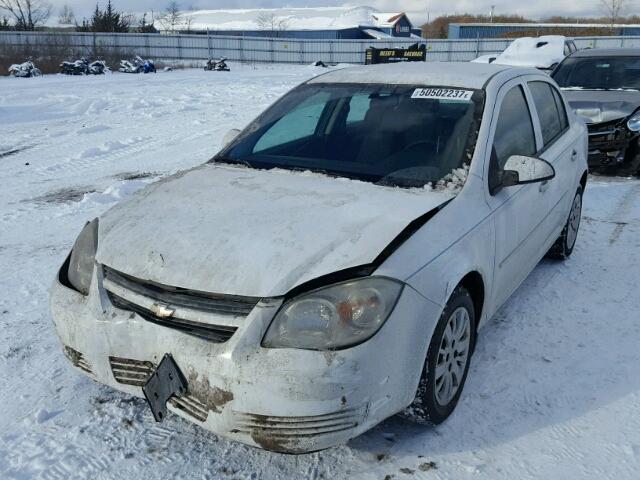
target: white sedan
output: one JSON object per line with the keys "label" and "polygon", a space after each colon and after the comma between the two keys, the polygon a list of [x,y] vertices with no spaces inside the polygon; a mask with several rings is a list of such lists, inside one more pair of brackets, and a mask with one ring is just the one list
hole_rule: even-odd
{"label": "white sedan", "polygon": [[162,421],[168,410],[223,436],[274,451],[299,453],[327,448],[357,436],[393,414],[401,413],[419,422],[439,424],[453,412],[462,392],[479,328],[502,305],[545,255],[566,258],[576,242],[587,175],[587,129],[568,107],[553,80],[536,70],[467,63],[415,63],[360,67],[332,71],[297,86],[258,117],[208,163],[157,182],[85,226],[52,286],[51,303],[55,326],[68,360],[91,378],[132,395],[146,397],[156,421]]}

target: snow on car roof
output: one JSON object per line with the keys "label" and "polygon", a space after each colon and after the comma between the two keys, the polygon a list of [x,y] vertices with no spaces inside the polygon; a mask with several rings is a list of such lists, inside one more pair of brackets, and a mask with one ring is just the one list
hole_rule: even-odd
{"label": "snow on car roof", "polygon": [[547,36],[533,37],[523,37],[515,39],[497,58],[494,63],[499,64],[518,66],[528,66],[542,68],[547,68],[564,59],[565,42],[566,38],[564,36],[552,35]]}
{"label": "snow on car roof", "polygon": [[511,67],[499,65],[464,62],[401,62],[403,63],[362,66],[341,69],[330,72],[311,79],[308,83],[371,83],[424,85],[443,86],[478,89],[483,87],[492,76]]}

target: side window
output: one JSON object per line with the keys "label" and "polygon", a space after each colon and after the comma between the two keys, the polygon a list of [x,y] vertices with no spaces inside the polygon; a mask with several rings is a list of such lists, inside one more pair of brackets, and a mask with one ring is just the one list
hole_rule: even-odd
{"label": "side window", "polygon": [[351,99],[349,105],[349,113],[346,120],[347,124],[363,121],[367,112],[369,109],[370,103],[371,101],[368,94],[355,94]]}
{"label": "side window", "polygon": [[567,129],[569,126],[568,118],[565,105],[562,99],[561,95],[556,88],[552,87],[551,88],[557,106],[560,117],[560,121],[562,129],[563,130]]}
{"label": "side window", "polygon": [[536,152],[536,146],[534,130],[530,112],[521,86],[515,86],[503,98],[499,113],[498,120],[493,142],[493,146],[497,163],[496,167],[501,170],[510,156],[515,155],[533,156]]}
{"label": "side window", "polygon": [[553,94],[551,85],[542,81],[536,81],[528,83],[540,122],[543,138],[545,145],[552,142],[560,135],[564,129],[561,122],[560,114],[558,108],[557,102]]}
{"label": "side window", "polygon": [[330,93],[324,92],[319,92],[303,102],[298,107],[291,111],[274,123],[260,139],[254,147],[253,153],[255,153],[266,150],[272,147],[304,138],[313,135],[326,105]]}

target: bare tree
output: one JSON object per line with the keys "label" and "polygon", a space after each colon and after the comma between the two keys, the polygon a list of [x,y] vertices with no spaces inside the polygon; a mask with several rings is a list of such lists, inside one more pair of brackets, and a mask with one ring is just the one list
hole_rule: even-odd
{"label": "bare tree", "polygon": [[59,9],[58,20],[59,24],[64,25],[73,25],[75,22],[75,16],[72,8],[68,5],[64,5]]}
{"label": "bare tree", "polygon": [[274,14],[263,13],[259,15],[256,19],[256,23],[260,29],[275,32],[284,31],[288,29],[288,21],[286,18],[278,17]]}
{"label": "bare tree", "polygon": [[36,27],[45,23],[50,16],[52,7],[46,0],[0,0],[0,10],[6,12],[14,21],[16,30],[35,30]]}
{"label": "bare tree", "polygon": [[133,26],[139,23],[139,21],[135,13],[130,12],[126,13],[122,12],[124,13],[121,13],[121,20],[129,26]]}
{"label": "bare tree", "polygon": [[183,15],[182,18],[182,22],[185,27],[186,32],[189,33],[191,32],[191,29],[194,19],[193,15]]}
{"label": "bare tree", "polygon": [[628,4],[628,0],[600,0],[601,7],[603,11],[607,17],[610,21],[610,26],[612,30]]}
{"label": "bare tree", "polygon": [[180,16],[180,4],[176,1],[170,1],[165,9],[157,18],[158,23],[166,30],[173,32],[175,31],[181,22]]}

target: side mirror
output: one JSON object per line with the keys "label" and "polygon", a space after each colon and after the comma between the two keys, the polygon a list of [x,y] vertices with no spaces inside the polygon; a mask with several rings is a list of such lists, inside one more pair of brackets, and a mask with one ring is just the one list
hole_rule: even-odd
{"label": "side mirror", "polygon": [[233,128],[235,129],[230,129],[223,137],[222,141],[223,145],[223,147],[228,145],[242,132],[238,129]]}
{"label": "side mirror", "polygon": [[503,168],[501,186],[505,187],[515,185],[542,182],[549,180],[555,177],[555,169],[551,164],[543,159],[518,155],[514,155],[508,159]]}

